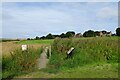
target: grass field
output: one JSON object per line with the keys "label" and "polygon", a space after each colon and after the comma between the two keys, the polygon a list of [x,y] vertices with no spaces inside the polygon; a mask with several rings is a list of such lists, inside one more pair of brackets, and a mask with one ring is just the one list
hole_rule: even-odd
{"label": "grass field", "polygon": [[[34,49],[36,46],[36,49],[40,48],[40,46],[45,46],[50,45],[52,46],[52,55],[51,57],[48,65],[47,68],[38,70],[39,69],[35,69],[34,71],[27,73],[25,73],[14,76],[16,78],[118,78],[118,37],[93,37],[89,38],[75,38],[65,39],[47,40],[27,40],[16,42],[14,44],[12,48],[16,47],[17,48],[21,47],[20,46],[20,45],[25,44],[33,46]],[[65,61],[67,51],[72,47],[76,48],[75,49],[74,54],[72,57],[73,58],[67,59]],[[12,50],[12,49],[6,49],[8,52]],[[12,43],[9,43],[9,46],[10,48]],[[6,41],[5,43],[8,44]],[[6,45],[2,45],[4,46]],[[39,46],[37,46],[38,44]],[[5,47],[7,48],[7,46]],[[19,47],[17,47],[18,45]]]}
{"label": "grass field", "polygon": [[83,66],[82,67],[70,68],[65,68],[61,70],[57,71],[59,72],[53,72],[56,70],[52,69],[52,70],[53,71],[44,69],[40,70],[37,70],[33,72],[26,74],[25,74],[18,76],[14,77],[17,78],[118,78],[118,65],[117,63],[113,64],[102,63],[102,65],[100,62],[99,64],[95,64]]}
{"label": "grass field", "polygon": [[23,40],[17,43],[20,44],[53,44],[51,43],[55,40],[52,39],[48,39],[50,40]]}
{"label": "grass field", "polygon": [[28,40],[16,41],[12,41],[8,42],[10,41],[6,42],[0,42],[0,43],[2,46],[2,51],[1,49],[2,53],[1,51],[2,55],[10,55],[10,51],[11,52],[19,48],[21,48],[22,43],[23,44],[27,44],[29,48],[30,47],[33,47],[31,48],[37,49],[41,47],[47,46],[51,44],[52,44],[53,40],[54,39],[50,40]]}
{"label": "grass field", "polygon": [[12,52],[10,56],[3,56],[2,63],[2,72],[3,70],[2,74],[3,72],[2,77],[5,78],[13,78],[14,76],[30,72],[34,70],[36,68],[37,64],[37,60],[42,52],[42,49],[40,48],[36,50],[31,47],[31,49],[30,47],[27,51],[23,51],[20,49],[15,50],[13,53]]}
{"label": "grass field", "polygon": [[[54,73],[63,71],[63,73],[56,77],[69,77],[79,77],[90,78],[107,77],[105,78],[112,77],[118,77],[118,66],[113,64],[118,64],[118,37],[92,37],[90,38],[81,38],[73,39],[75,38],[65,39],[56,39],[52,45],[52,55],[49,63],[49,67],[49,71]],[[74,47],[76,49],[72,52],[74,53],[70,58],[66,59],[67,55],[66,56],[67,52],[71,47]],[[99,63],[97,67],[97,65],[91,68],[92,65],[98,63]],[[108,68],[113,65],[115,66],[112,68]],[[93,68],[98,67],[98,70],[96,68],[96,70]],[[108,65],[107,64],[109,65],[105,67],[104,65]],[[68,68],[69,72],[66,71]],[[86,65],[90,65],[88,66],[86,68]],[[53,70],[52,72],[50,69],[53,69]],[[102,69],[99,70],[99,68],[100,68]],[[55,68],[54,70],[53,68]],[[88,68],[90,69],[87,69]],[[92,74],[89,74],[90,73]]]}
{"label": "grass field", "polygon": [[[0,42],[1,46],[0,47],[3,47],[1,48],[0,48],[2,52],[1,53],[3,65],[2,63],[3,68],[2,66],[3,70],[3,78],[12,77],[19,74],[20,76],[21,72],[23,75],[24,71],[28,70],[26,71],[28,72],[24,72],[27,73],[33,70],[33,68],[36,64],[37,58],[39,58],[41,53],[41,50],[46,46],[50,46],[48,45],[52,44],[53,40],[23,40],[21,41],[14,41]],[[28,52],[23,53],[21,50],[21,45],[23,44],[27,44],[28,48]],[[29,69],[30,67],[31,69],[31,70]]]}

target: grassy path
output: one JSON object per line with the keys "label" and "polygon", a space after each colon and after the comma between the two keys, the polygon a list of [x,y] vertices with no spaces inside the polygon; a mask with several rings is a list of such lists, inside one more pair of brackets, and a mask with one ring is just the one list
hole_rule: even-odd
{"label": "grassy path", "polygon": [[83,66],[81,67],[71,68],[67,69],[69,68],[64,68],[60,71],[56,73],[50,73],[45,71],[39,70],[37,70],[31,73],[24,75],[22,75],[16,78],[118,78],[118,68],[117,70],[118,64],[116,63],[112,64],[104,63],[102,64],[95,64]]}
{"label": "grassy path", "polygon": [[40,56],[40,58],[38,60],[38,67],[39,69],[44,68],[46,68],[47,64],[49,60],[47,57],[48,50],[50,55],[51,53],[50,49],[51,50],[50,48],[52,47],[46,47],[45,49]]}
{"label": "grassy path", "polygon": [[38,67],[39,69],[44,68],[46,68],[47,62],[48,64],[49,59],[47,59],[47,55],[46,54],[48,49],[46,47],[45,49],[40,56],[40,58],[38,60]]}

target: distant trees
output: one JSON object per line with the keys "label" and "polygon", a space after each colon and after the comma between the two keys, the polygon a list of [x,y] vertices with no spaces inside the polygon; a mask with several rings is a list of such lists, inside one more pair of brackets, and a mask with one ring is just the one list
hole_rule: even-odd
{"label": "distant trees", "polygon": [[72,37],[76,34],[75,33],[74,31],[69,31],[64,34],[65,33],[63,33],[59,35],[53,35],[50,33],[46,36],[38,37],[37,35],[35,39],[37,40],[40,39],[53,39],[57,37],[66,38]]}
{"label": "distant trees", "polygon": [[75,32],[73,31],[69,31],[64,34],[63,32],[60,36],[59,34],[59,37],[64,38],[69,38],[74,36],[75,34]]}
{"label": "distant trees", "polygon": [[[57,37],[64,38],[79,37],[77,36],[81,37],[79,36],[88,37],[93,37],[102,36],[100,35],[105,36],[117,36],[115,35],[120,36],[120,27],[116,29],[116,34],[112,34],[110,30],[110,32],[104,31],[106,30],[101,31],[97,31],[89,30],[84,32],[83,35],[80,33],[75,34],[75,32],[73,31],[69,31],[65,33],[63,33],[59,35],[54,35],[50,33],[45,36],[39,37],[37,36],[33,39],[37,40],[42,39],[53,39]],[[27,40],[32,40],[29,38],[27,38]]]}
{"label": "distant trees", "polygon": [[29,38],[27,38],[27,40],[32,40]]}
{"label": "distant trees", "polygon": [[65,38],[65,34],[63,32],[60,36],[61,38]]}
{"label": "distant trees", "polygon": [[47,39],[45,38],[47,37],[44,36],[40,37],[40,39]]}
{"label": "distant trees", "polygon": [[37,35],[35,39],[38,40],[40,39]]}
{"label": "distant trees", "polygon": [[65,38],[73,37],[75,34],[76,33],[72,31],[68,31],[65,35]]}
{"label": "distant trees", "polygon": [[98,31],[96,31],[94,32],[96,36],[100,36],[100,32]]}
{"label": "distant trees", "polygon": [[119,36],[120,36],[120,28],[117,28],[116,31],[116,35]]}
{"label": "distant trees", "polygon": [[103,29],[102,33],[105,34],[108,32],[104,30]]}
{"label": "distant trees", "polygon": [[94,31],[92,30],[87,30],[89,31],[85,31],[83,35],[83,37],[95,37],[96,35]]}
{"label": "distant trees", "polygon": [[83,33],[83,37],[90,37],[103,36],[111,36],[112,34],[110,30],[110,32],[104,31],[106,30],[101,31],[97,31],[90,30],[86,31]]}
{"label": "distant trees", "polygon": [[60,37],[60,35],[52,35],[55,37]]}
{"label": "distant trees", "polygon": [[54,39],[54,37],[50,32],[46,37],[46,39]]}

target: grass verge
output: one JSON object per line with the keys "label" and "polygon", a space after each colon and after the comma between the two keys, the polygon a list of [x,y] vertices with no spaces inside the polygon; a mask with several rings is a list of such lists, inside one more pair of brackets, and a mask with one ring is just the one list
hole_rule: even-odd
{"label": "grass verge", "polygon": [[21,49],[19,49],[15,50],[12,54],[11,52],[11,56],[6,56],[8,57],[4,56],[3,55],[2,62],[2,77],[3,79],[12,78],[17,75],[18,75],[30,72],[34,70],[36,66],[35,65],[37,64],[37,60],[39,57],[41,53],[42,49],[39,49],[35,50],[31,48],[27,48],[29,49],[26,51],[21,51]]}
{"label": "grass verge", "polygon": [[55,40],[51,39],[47,39],[49,40],[23,40],[17,43],[20,44],[39,44],[37,43],[42,44],[53,44],[51,43]]}

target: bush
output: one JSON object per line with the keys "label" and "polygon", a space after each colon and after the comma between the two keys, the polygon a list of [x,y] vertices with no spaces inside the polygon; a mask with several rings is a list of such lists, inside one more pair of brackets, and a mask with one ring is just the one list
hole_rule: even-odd
{"label": "bush", "polygon": [[90,30],[89,30],[83,33],[84,38],[85,37],[95,37],[96,35],[94,31]]}
{"label": "bush", "polygon": [[36,61],[39,57],[42,50],[41,49],[39,50],[34,50],[31,48],[30,47],[27,51],[23,51],[19,49],[14,51],[13,55],[11,52],[11,56],[7,57],[4,56],[2,62],[3,78],[7,78],[11,77],[11,78],[15,76],[16,75],[18,75],[22,73],[26,73],[33,70],[34,69],[36,64],[37,64],[37,61]]}
{"label": "bush", "polygon": [[[89,38],[79,39],[72,38],[68,39],[69,38],[63,39],[59,38],[54,40],[54,43],[52,45],[52,55],[50,60],[49,65],[54,65],[55,68],[59,68],[66,67],[71,68],[79,66],[82,66],[88,64],[99,62],[118,62],[118,51],[117,47],[118,45],[118,41],[119,40],[110,38],[104,37],[106,38],[91,38],[93,39]],[[72,47],[76,48],[75,49],[74,51],[74,55],[71,57],[73,58],[65,59],[67,55],[66,55],[68,50]]]}
{"label": "bush", "polygon": [[116,31],[117,36],[120,36],[120,28],[117,28]]}

